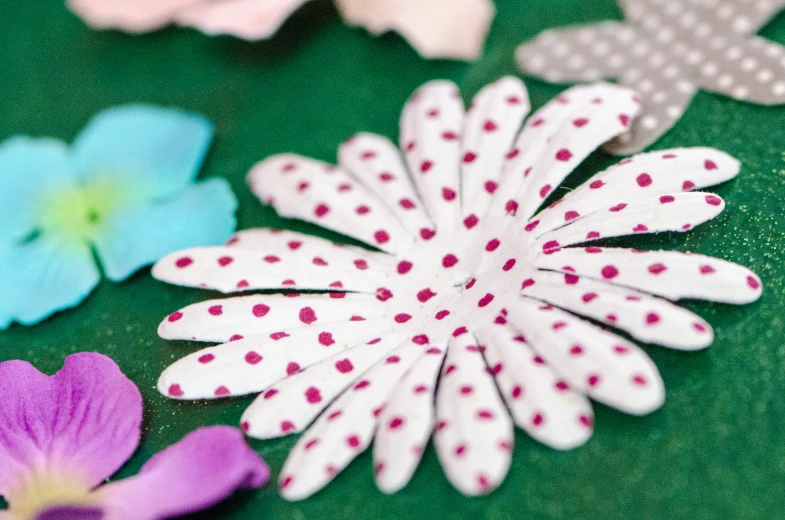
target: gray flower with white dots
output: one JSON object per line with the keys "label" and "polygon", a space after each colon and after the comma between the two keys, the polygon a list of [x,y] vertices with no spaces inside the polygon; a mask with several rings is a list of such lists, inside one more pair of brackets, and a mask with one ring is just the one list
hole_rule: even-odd
{"label": "gray flower with white dots", "polygon": [[633,123],[631,130],[605,145],[608,152],[620,155],[638,152],[654,142],[675,124],[699,89],[726,95],[736,99],[764,105],[785,104],[785,47],[756,36],[755,32],[785,6],[785,0],[619,0],[628,22],[609,21],[546,31],[517,49],[517,61],[523,71],[551,82],[595,81],[601,78],[615,78],[642,94],[643,114]]}

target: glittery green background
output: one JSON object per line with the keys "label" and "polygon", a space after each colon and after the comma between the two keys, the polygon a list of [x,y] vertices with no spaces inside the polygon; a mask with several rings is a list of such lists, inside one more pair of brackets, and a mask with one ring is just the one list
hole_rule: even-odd
{"label": "glittery green background", "polygon": [[[663,375],[668,393],[664,407],[646,418],[630,417],[596,404],[595,434],[585,447],[565,453],[553,451],[517,432],[512,466],[504,484],[487,498],[467,499],[451,488],[442,474],[431,446],[409,487],[389,498],[374,488],[370,454],[363,454],[325,490],[309,500],[290,504],[278,497],[272,484],[257,492],[238,492],[231,500],[192,519],[385,519],[389,518],[576,519],[785,519],[785,266],[781,263],[785,239],[785,108],[760,108],[701,92],[682,119],[654,148],[705,145],[725,150],[743,161],[741,176],[715,190],[728,202],[724,214],[690,233],[621,240],[628,245],[696,251],[741,263],[754,269],[764,281],[764,296],[758,303],[743,307],[698,303],[687,304],[716,327],[716,341],[708,351],[689,354],[646,347]],[[396,35],[371,38],[363,31],[343,26],[329,0],[317,0],[300,10],[271,41],[252,44],[230,38],[209,38],[190,30],[169,29],[142,36],[90,31],[57,0],[0,0],[0,139],[18,133],[71,139],[93,114],[111,105],[146,101],[201,112],[216,123],[216,138],[202,175],[227,177],[240,198],[239,227],[280,226],[321,234],[316,227],[278,218],[272,209],[262,207],[245,186],[244,178],[252,163],[284,150],[334,161],[337,144],[356,131],[372,131],[396,138],[399,111],[410,92],[430,78],[450,78],[468,95],[504,74],[516,74],[512,53],[518,43],[553,25],[621,17],[613,0],[497,0],[498,12],[483,59],[474,64],[423,61]],[[155,331],[160,319],[175,309],[217,295],[155,282],[145,269],[120,286],[104,281],[83,305],[29,328],[15,326],[0,334],[0,359],[23,358],[50,373],[61,367],[64,356],[81,350],[110,354],[140,387],[146,402],[143,445],[117,476],[132,475],[153,454],[202,424],[236,424],[252,397],[205,403],[179,403],[162,398],[154,388],[160,370],[196,345],[159,340]],[[278,473],[295,438],[251,443]],[[563,88],[528,79],[532,101],[537,108]],[[571,186],[614,160],[598,152],[568,181]],[[763,36],[785,44],[785,15],[763,29]]]}

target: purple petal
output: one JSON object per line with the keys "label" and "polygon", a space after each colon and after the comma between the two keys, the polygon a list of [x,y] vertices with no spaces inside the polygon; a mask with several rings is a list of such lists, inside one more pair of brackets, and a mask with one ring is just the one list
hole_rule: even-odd
{"label": "purple petal", "polygon": [[246,443],[241,432],[226,425],[200,428],[189,434],[180,441],[157,454],[144,465],[137,476],[109,484],[97,492],[100,502],[104,507],[108,517],[114,520],[156,520],[203,510],[223,500],[238,488],[257,488],[269,479],[269,468],[259,456]]}
{"label": "purple petal", "polygon": [[141,395],[136,387],[108,357],[95,353],[78,353],[66,358],[63,368],[52,377],[40,372],[27,362],[11,361],[0,363],[0,474],[0,495],[5,495],[12,502],[9,492],[24,474],[43,465],[73,478],[82,478],[88,487],[95,486],[115,472],[131,455],[139,442],[142,407]]}

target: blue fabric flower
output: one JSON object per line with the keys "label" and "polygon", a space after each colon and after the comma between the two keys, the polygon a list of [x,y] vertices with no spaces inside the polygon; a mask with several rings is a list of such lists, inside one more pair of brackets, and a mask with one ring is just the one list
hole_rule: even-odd
{"label": "blue fabric flower", "polygon": [[229,238],[236,226],[236,199],[225,179],[215,179],[193,184],[212,139],[212,125],[200,115],[144,105],[114,107],[98,114],[77,137],[71,148],[58,140],[12,137],[0,145],[0,330],[15,322],[33,324],[57,311],[79,304],[101,279],[96,260],[100,261],[105,276],[113,281],[122,281],[139,269],[176,250],[189,247],[220,244]]}

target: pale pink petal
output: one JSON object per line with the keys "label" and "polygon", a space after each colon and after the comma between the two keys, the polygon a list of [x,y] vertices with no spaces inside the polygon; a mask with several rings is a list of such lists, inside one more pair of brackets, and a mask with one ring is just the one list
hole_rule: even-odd
{"label": "pale pink petal", "polygon": [[174,17],[174,21],[181,25],[194,27],[208,35],[228,34],[249,40],[256,40],[268,38],[273,35],[288,17],[297,9],[309,0],[212,0],[192,4],[178,11]]}
{"label": "pale pink petal", "polygon": [[580,393],[574,391],[545,364],[541,362],[524,337],[505,325],[506,318],[502,318],[494,325],[477,331],[477,336],[485,348],[485,357],[516,424],[537,440],[555,449],[564,450],[572,449],[582,445],[591,437],[593,429],[593,413],[590,401]]}
{"label": "pale pink petal", "polygon": [[343,143],[339,149],[339,165],[351,174],[377,196],[399,220],[404,227],[414,236],[420,238],[423,230],[430,230],[434,227],[415,189],[397,148],[387,138],[369,133],[360,133]]}
{"label": "pale pink petal", "polygon": [[626,131],[639,110],[639,100],[633,91],[608,84],[599,83],[594,85],[573,87],[548,103],[530,117],[515,144],[502,174],[500,186],[494,202],[494,211],[517,215],[527,218],[534,214],[541,204],[584,159],[606,141]]}
{"label": "pale pink petal", "polygon": [[91,27],[99,29],[115,28],[130,32],[146,32],[160,28],[170,23],[176,11],[187,6],[195,4],[201,0],[67,0],[68,7],[85,21]]}
{"label": "pale pink petal", "polygon": [[672,149],[637,155],[593,176],[579,187],[566,195],[556,206],[545,209],[533,218],[539,222],[535,231],[538,235],[598,210],[614,206],[621,201],[627,202],[650,197],[700,189],[730,180],[738,174],[741,163],[729,155],[714,149],[697,148]]}
{"label": "pale pink petal", "polygon": [[627,64],[621,56],[613,57],[619,45],[634,38],[634,30],[622,22],[608,21],[560,29],[548,29],[516,50],[516,59],[521,69],[555,83],[582,82],[616,77],[624,70],[623,66]]}
{"label": "pale pink petal", "polygon": [[502,168],[506,157],[510,152],[514,141],[524,119],[530,109],[528,93],[522,81],[517,78],[508,76],[481,89],[474,99],[465,121],[461,146],[461,185],[463,212],[466,217],[473,215],[483,217],[499,184]]}
{"label": "pale pink petal", "polygon": [[369,269],[369,262],[362,256],[353,254],[343,255],[332,262],[332,248],[312,256],[306,252],[294,251],[288,248],[276,249],[265,252],[228,246],[216,247],[199,247],[175,252],[158,261],[151,272],[155,278],[169,283],[193,287],[208,288],[228,293],[258,289],[305,289],[337,291],[351,291],[375,293],[378,288],[384,286],[387,278],[383,273]]}
{"label": "pale pink petal", "polygon": [[480,55],[488,31],[495,12],[493,3],[489,0],[422,0],[414,2],[410,0],[335,0],[338,8],[346,22],[351,25],[364,26],[373,34],[379,34],[388,30],[396,30],[425,58],[448,58],[472,60]]}
{"label": "pale pink petal", "polygon": [[[303,371],[295,373],[272,386],[263,394],[256,398],[244,413],[241,420],[242,428],[252,437],[263,439],[283,436],[303,431],[323,409],[327,407],[339,394],[360,377],[374,364],[405,341],[404,336],[386,336],[379,341],[369,345],[361,345],[342,353],[337,354]],[[275,392],[275,398],[264,398],[268,392]]]}
{"label": "pale pink petal", "polygon": [[[616,248],[589,247],[585,248],[566,248],[547,255],[540,255],[536,261],[537,267],[591,278],[618,285],[630,287],[672,300],[690,298],[735,304],[747,304],[755,301],[760,297],[762,290],[760,279],[750,270],[736,264],[708,256],[670,251],[644,251]],[[565,265],[571,269],[565,270]]]}
{"label": "pale pink petal", "polygon": [[305,325],[352,321],[359,321],[384,316],[388,308],[387,304],[380,301],[373,295],[334,292],[329,294],[256,295],[204,301],[186,307],[170,315],[161,322],[158,329],[159,336],[165,339],[175,339],[220,342],[225,342],[238,338],[248,338]]}
{"label": "pale pink petal", "polygon": [[543,234],[537,241],[535,248],[547,254],[561,247],[599,239],[635,234],[648,234],[666,231],[685,232],[716,217],[724,209],[725,203],[721,198],[711,193],[698,192],[676,193],[629,201],[620,199],[613,205],[567,222],[563,227]]}
{"label": "pale pink petal", "polygon": [[711,326],[698,316],[663,299],[650,296],[634,290],[616,286],[567,273],[561,274],[537,271],[523,290],[522,294],[551,304],[569,311],[622,330],[638,340],[680,350],[695,350],[708,347],[715,338]]}
{"label": "pale pink petal", "polygon": [[459,186],[460,146],[464,117],[463,103],[456,85],[448,81],[437,80],[427,83],[414,92],[404,108],[400,123],[400,143],[416,186],[432,220],[442,233],[447,233],[457,225],[461,216]]}
{"label": "pale pink petal", "polygon": [[[179,399],[207,399],[261,392],[277,381],[293,373],[353,347],[373,341],[386,334],[381,322],[372,320],[330,323],[325,325],[316,324],[274,332],[266,336],[239,339],[197,351],[182,358],[165,369],[158,380],[158,390],[164,395]],[[273,396],[266,392],[269,399]]]}
{"label": "pale pink petal", "polygon": [[493,380],[489,373],[480,348],[475,339],[469,332],[451,339],[437,393],[437,430],[434,436],[434,441],[441,464],[449,480],[459,491],[469,496],[486,494],[494,490],[505,478],[511,462],[513,442],[513,425]]}
{"label": "pale pink petal", "polygon": [[437,378],[444,358],[445,349],[430,346],[425,353],[402,379],[393,390],[380,417],[373,449],[374,466],[376,483],[380,490],[389,494],[397,492],[408,484],[421,460],[424,449],[433,430],[435,412],[433,404]]}
{"label": "pale pink petal", "polygon": [[372,439],[378,416],[392,390],[405,372],[425,352],[422,347],[413,343],[407,343],[394,351],[386,358],[375,365],[350,389],[333,402],[300,439],[291,451],[283,467],[279,481],[281,495],[288,500],[300,500],[308,497],[320,490],[328,483],[356,457],[368,447]]}
{"label": "pale pink petal", "polygon": [[371,191],[359,184],[345,172],[334,166],[315,160],[291,154],[282,154],[268,158],[254,166],[247,178],[251,188],[262,201],[273,205],[280,215],[305,220],[363,241],[384,251],[394,253],[406,248],[413,243],[413,237]]}
{"label": "pale pink petal", "polygon": [[509,320],[545,362],[573,388],[607,405],[629,414],[642,415],[652,412],[662,405],[665,395],[664,386],[656,367],[646,354],[633,343],[556,308],[526,299],[522,299],[509,307]]}

